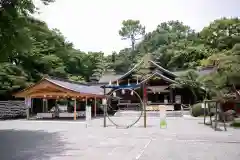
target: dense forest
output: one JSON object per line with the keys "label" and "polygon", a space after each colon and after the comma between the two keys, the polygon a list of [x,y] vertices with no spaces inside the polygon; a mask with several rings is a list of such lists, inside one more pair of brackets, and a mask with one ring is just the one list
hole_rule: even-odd
{"label": "dense forest", "polygon": [[[144,24],[137,20],[123,20],[121,29],[119,27],[119,37],[130,42],[129,48],[125,48],[118,52],[114,52],[106,57],[103,52],[90,52],[86,53],[80,50],[74,48],[73,44],[65,39],[65,38],[58,29],[49,29],[46,23],[34,18],[32,15],[38,11],[32,0],[0,0],[0,95],[1,99],[9,99],[12,93],[29,85],[39,80],[46,75],[78,81],[86,82],[98,79],[107,70],[118,73],[126,72],[146,54],[151,53],[156,61],[163,67],[172,71],[183,70],[196,69],[200,67],[212,66],[216,66],[216,71],[209,76],[197,78],[192,72],[186,77],[192,81],[186,79],[178,80],[183,85],[190,85],[194,88],[198,85],[203,85],[216,91],[220,91],[223,93],[233,91],[237,92],[237,87],[240,80],[240,19],[236,18],[223,18],[215,20],[199,32],[195,31],[188,26],[179,21],[171,21],[160,23],[153,32],[146,33]],[[41,0],[46,5],[51,5],[55,0]]]}

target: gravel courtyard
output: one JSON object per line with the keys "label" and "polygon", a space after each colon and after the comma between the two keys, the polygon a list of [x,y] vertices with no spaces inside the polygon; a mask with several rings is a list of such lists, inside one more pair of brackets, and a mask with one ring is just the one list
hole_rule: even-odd
{"label": "gravel courtyard", "polygon": [[[159,118],[148,118],[148,128],[143,128],[143,119],[133,127],[128,129],[117,129],[108,122],[108,128],[102,128],[103,120],[102,118],[92,120],[91,125],[88,129],[83,121],[36,121],[18,120],[0,121],[0,160],[95,160],[158,160],[223,160],[240,160],[240,130],[228,128],[228,132],[222,131],[215,131],[209,127],[202,124],[202,119],[196,119],[179,117],[175,118],[172,117],[167,119],[168,125],[168,129],[159,129]],[[124,121],[123,118],[118,118],[118,121]]]}

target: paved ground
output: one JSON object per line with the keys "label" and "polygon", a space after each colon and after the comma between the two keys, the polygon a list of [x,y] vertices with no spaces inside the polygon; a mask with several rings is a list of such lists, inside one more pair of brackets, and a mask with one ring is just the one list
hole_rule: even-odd
{"label": "paved ground", "polygon": [[[155,118],[148,118],[148,129],[142,127],[143,122],[142,118],[136,127],[128,129],[118,129],[108,124],[109,128],[102,128],[103,119],[97,119],[93,120],[90,127],[86,128],[85,123],[80,121],[76,122],[62,121],[30,121],[22,120],[0,121],[0,160],[95,160],[93,159],[102,160],[173,160],[200,160],[204,159],[209,160],[240,160],[240,130],[230,129],[226,132],[222,131],[215,132],[210,128],[199,123],[203,119],[182,118],[184,117],[172,118],[168,118],[168,129],[159,129],[159,120]],[[117,119],[120,122],[124,121],[122,117]]]}

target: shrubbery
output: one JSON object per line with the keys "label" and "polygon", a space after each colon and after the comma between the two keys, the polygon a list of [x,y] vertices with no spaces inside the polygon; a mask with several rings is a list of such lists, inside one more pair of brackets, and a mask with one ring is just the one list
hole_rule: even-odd
{"label": "shrubbery", "polygon": [[[202,103],[197,103],[196,105],[195,103],[191,109],[191,112],[192,116],[196,117],[201,116],[205,115],[204,114],[204,108],[202,108]],[[206,108],[206,114],[208,114],[208,110]]]}
{"label": "shrubbery", "polygon": [[230,126],[237,128],[240,128],[240,121],[234,121],[233,124],[232,122]]}

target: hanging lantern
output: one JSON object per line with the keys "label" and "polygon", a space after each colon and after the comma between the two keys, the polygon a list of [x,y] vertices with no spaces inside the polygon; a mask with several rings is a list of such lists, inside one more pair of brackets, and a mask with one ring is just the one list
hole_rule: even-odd
{"label": "hanging lantern", "polygon": [[102,104],[105,105],[107,104],[107,99],[105,98],[102,99]]}
{"label": "hanging lantern", "polygon": [[133,89],[130,94],[131,94],[132,97],[134,93],[133,94]]}
{"label": "hanging lantern", "polygon": [[125,95],[125,90],[124,89],[121,90],[123,95],[124,93]]}
{"label": "hanging lantern", "polygon": [[119,83],[117,79],[117,84],[115,85],[119,86]]}
{"label": "hanging lantern", "polygon": [[109,86],[113,85],[112,84],[111,79],[109,82]]}
{"label": "hanging lantern", "polygon": [[113,95],[113,97],[116,97],[116,92],[114,90]]}

